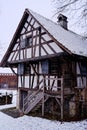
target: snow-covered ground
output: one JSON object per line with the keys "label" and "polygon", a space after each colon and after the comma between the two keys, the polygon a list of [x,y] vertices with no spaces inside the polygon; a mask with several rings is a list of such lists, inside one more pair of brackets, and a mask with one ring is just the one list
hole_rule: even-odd
{"label": "snow-covered ground", "polygon": [[13,97],[12,104],[11,104],[7,105],[9,104],[5,105],[0,105],[0,110],[4,109],[5,108],[16,107],[16,100],[17,94],[17,90],[8,90],[2,89],[1,88],[0,93],[2,93],[2,95],[5,95],[7,91],[7,94],[13,94]]}
{"label": "snow-covered ground", "polygon": [[[0,113],[0,130],[87,130],[87,120],[75,122],[63,122],[61,125],[61,122],[57,121],[51,121],[49,120],[36,117],[26,116],[27,115],[18,118],[14,118],[7,115],[1,112]],[[9,92],[13,93],[14,97],[13,95],[13,101],[11,105],[6,105],[0,106],[0,109],[7,108],[11,107],[16,106],[16,91],[9,90]],[[5,92],[8,90],[0,90],[0,91]]]}

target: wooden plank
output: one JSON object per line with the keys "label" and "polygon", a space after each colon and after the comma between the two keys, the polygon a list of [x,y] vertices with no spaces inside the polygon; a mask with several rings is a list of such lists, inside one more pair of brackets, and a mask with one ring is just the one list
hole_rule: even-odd
{"label": "wooden plank", "polygon": [[32,63],[31,66],[36,76],[37,75],[39,74],[36,72],[36,67],[32,66],[34,65]]}
{"label": "wooden plank", "polygon": [[47,55],[48,55],[48,53],[45,48],[41,45],[41,46]]}
{"label": "wooden plank", "polygon": [[64,113],[63,107],[64,99],[64,95],[63,82],[63,78],[61,81],[61,121],[63,121],[63,113],[64,115],[63,111]]}
{"label": "wooden plank", "polygon": [[39,57],[41,57],[41,26],[39,29]]}
{"label": "wooden plank", "polygon": [[[31,20],[32,22],[32,17],[28,23],[28,27],[27,25],[25,32],[25,34],[27,30],[30,25]],[[32,26],[31,29],[29,30],[32,30]]]}
{"label": "wooden plank", "polygon": [[[58,53],[48,44],[48,40],[47,42],[43,37],[40,37],[44,40],[45,44],[47,44],[49,47],[53,52],[54,54]],[[51,39],[49,43],[53,42],[53,39],[52,41]]]}
{"label": "wooden plank", "polygon": [[17,60],[15,61],[11,61],[9,62],[8,60],[8,64],[14,64],[28,61],[33,62],[31,61],[35,62],[35,61],[49,58],[50,59],[57,56],[57,57],[61,55],[61,53],[57,54],[52,54],[40,57],[30,58]]}
{"label": "wooden plank", "polygon": [[27,48],[25,48],[25,59],[27,59]]}
{"label": "wooden plank", "polygon": [[35,41],[35,45],[33,55],[33,57],[35,57],[36,49],[37,42],[37,38],[38,30],[36,30],[36,34]]}
{"label": "wooden plank", "polygon": [[51,89],[51,91],[53,87],[56,80],[56,76],[54,76],[54,78],[52,79],[54,79],[52,83]]}
{"label": "wooden plank", "polygon": [[34,20],[33,24],[32,25],[33,27],[36,21]]}
{"label": "wooden plank", "polygon": [[53,80],[57,80],[61,81],[63,79],[61,78],[56,78],[56,74],[54,78],[46,78],[44,79]]}
{"label": "wooden plank", "polygon": [[[72,52],[68,49],[55,39],[53,35],[52,36],[45,27],[44,29],[44,25],[43,27],[40,22],[35,18],[34,18],[37,22],[45,31],[50,37],[51,38],[52,38],[55,43],[62,49],[66,52],[70,54],[71,56],[72,54]],[[33,18],[32,14],[31,15]],[[29,13],[29,12],[28,11],[28,13]]]}
{"label": "wooden plank", "polygon": [[17,53],[15,57],[15,61],[19,53],[17,51]]}
{"label": "wooden plank", "polygon": [[29,75],[29,88],[31,88],[31,75]]}
{"label": "wooden plank", "polygon": [[45,82],[45,78],[43,78],[43,93],[42,106],[42,116],[44,116],[44,99],[45,101],[44,96],[44,92]]}
{"label": "wooden plank", "polygon": [[[39,64],[37,64],[37,74],[38,72],[37,79],[37,84],[39,84]],[[37,87],[39,90],[39,85]]]}
{"label": "wooden plank", "polygon": [[31,52],[31,56],[33,59],[33,30],[32,32],[32,41]]}
{"label": "wooden plank", "polygon": [[17,50],[19,46],[18,44],[15,51],[11,51],[14,52],[13,56],[11,58],[11,62],[13,58],[15,54],[15,53]]}
{"label": "wooden plank", "polygon": [[19,55],[19,61],[20,59],[20,53],[21,47],[20,49],[21,38],[19,40],[19,51],[18,49]]}
{"label": "wooden plank", "polygon": [[[48,80],[48,81],[48,87],[49,85],[48,90],[50,90],[50,80]],[[50,78],[50,75],[48,75],[48,79]]]}
{"label": "wooden plank", "polygon": [[23,49],[23,60],[25,58],[25,54]]}
{"label": "wooden plank", "polygon": [[35,76],[33,75],[32,81],[31,88],[33,88],[34,80]]}
{"label": "wooden plank", "polygon": [[59,99],[57,98],[55,98],[60,107],[61,109],[61,104]]}
{"label": "wooden plank", "polygon": [[[24,35],[25,35],[31,32],[31,30],[20,34],[21,36]],[[33,28],[33,31],[38,30],[39,27],[35,28]],[[46,33],[47,32],[42,32],[41,35],[45,35]],[[38,35],[39,37],[39,34]]]}
{"label": "wooden plank", "polygon": [[[47,45],[52,42],[54,41],[50,40],[49,41],[41,43],[41,47],[45,48],[42,46],[46,44],[47,44]],[[20,50],[18,49],[14,50],[11,52],[15,52]],[[39,36],[40,35],[37,35],[33,36],[33,38],[35,38]],[[35,45],[33,45],[33,47],[40,46],[37,44]],[[26,48],[28,49],[29,48],[31,48],[31,46],[30,46],[28,47]],[[21,50],[24,50],[25,48],[21,48]]]}
{"label": "wooden plank", "polygon": [[29,22],[27,20],[28,26],[27,25],[26,30],[24,34],[27,32],[29,25],[30,27],[31,25],[30,33],[33,27],[34,30],[35,19],[32,25],[31,24],[31,22],[33,18],[31,18]]}

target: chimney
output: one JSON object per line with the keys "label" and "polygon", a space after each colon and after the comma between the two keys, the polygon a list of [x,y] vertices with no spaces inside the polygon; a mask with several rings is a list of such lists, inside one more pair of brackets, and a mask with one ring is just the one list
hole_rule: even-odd
{"label": "chimney", "polygon": [[57,21],[59,25],[63,27],[65,29],[67,29],[67,24],[68,20],[67,22],[67,17],[61,14],[59,14],[58,19],[58,21]]}

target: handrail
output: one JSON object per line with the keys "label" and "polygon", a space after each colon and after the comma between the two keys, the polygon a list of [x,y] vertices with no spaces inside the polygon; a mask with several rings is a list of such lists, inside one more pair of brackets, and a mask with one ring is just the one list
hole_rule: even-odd
{"label": "handrail", "polygon": [[64,78],[45,78],[43,79],[54,80],[62,80]]}
{"label": "handrail", "polygon": [[[40,90],[39,88],[38,92],[37,90],[35,94],[34,92],[34,95],[33,95],[29,98],[28,99],[23,105],[24,105],[23,108],[23,110],[28,102],[30,106],[30,104],[29,102],[31,102],[34,97],[35,100],[36,96],[37,95],[38,95]],[[41,89],[43,87],[42,85]],[[26,110],[25,109],[25,111],[26,111]]]}
{"label": "handrail", "polygon": [[[45,79],[50,80],[50,79],[53,80],[60,80],[60,81],[64,79],[62,78],[46,78],[45,76],[44,80],[47,80]],[[43,82],[43,78],[34,88],[34,89],[38,87],[37,86],[41,84]],[[32,97],[37,94],[39,91],[40,89],[41,91],[41,88],[43,88],[42,86],[38,91],[35,92],[33,96],[32,94]],[[27,95],[24,99],[24,101],[27,100],[30,95],[31,94]],[[57,87],[56,85],[55,88],[61,88],[61,86]],[[48,85],[48,87],[49,87],[49,86]]]}
{"label": "handrail", "polygon": [[[23,100],[23,110],[25,106],[30,100],[31,100],[35,97],[34,96],[38,94],[40,92],[38,91],[42,91],[40,90],[44,87],[43,86],[39,89],[34,93],[33,92],[31,96],[28,94]],[[35,88],[43,82],[43,78],[35,87]],[[29,96],[30,96],[30,97],[29,98]]]}
{"label": "handrail", "polygon": [[34,88],[34,89],[38,87],[37,86],[39,86],[43,81],[43,85],[40,87],[39,87],[40,88],[36,90],[38,91],[33,92],[33,90],[30,94],[29,92],[28,94],[23,100],[23,107],[24,113],[28,108],[30,103],[29,102],[33,101],[34,98],[34,101],[37,97],[38,93],[42,90],[43,90],[43,95],[44,93],[44,88],[45,86],[44,85],[48,86],[45,84],[46,79],[47,80],[52,80],[56,81],[54,80],[61,81],[61,85],[58,87],[59,86],[55,86],[55,88],[60,88],[62,92],[62,90],[61,86],[62,88],[63,78],[49,78],[43,77],[43,78]]}
{"label": "handrail", "polygon": [[[43,82],[43,78],[34,88],[34,89],[38,87],[37,86],[41,84]],[[30,94],[29,94],[24,98],[24,102],[28,97],[29,95],[30,97]]]}
{"label": "handrail", "polygon": [[46,81],[47,80],[53,80],[55,83],[56,79],[57,81],[61,81],[61,85],[57,86],[53,85],[54,83],[53,84],[49,86],[50,85],[45,85],[49,88],[50,87],[52,91],[52,88],[62,89],[61,88],[63,81],[63,77],[59,78],[46,78],[45,76],[44,80]]}
{"label": "handrail", "polygon": [[33,108],[34,108],[35,105],[42,99],[43,95],[42,93],[38,93],[35,97],[34,100],[31,100],[28,102],[29,104],[25,110],[25,114],[27,111],[27,113]]}
{"label": "handrail", "polygon": [[32,99],[35,95],[39,93],[39,90],[40,92],[42,87],[43,89],[43,86],[39,89],[33,94],[32,95],[29,99],[28,97],[28,101]]}

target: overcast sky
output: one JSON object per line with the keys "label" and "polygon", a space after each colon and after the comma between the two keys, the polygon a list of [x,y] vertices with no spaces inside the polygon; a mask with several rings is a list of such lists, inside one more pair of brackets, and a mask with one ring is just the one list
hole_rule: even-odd
{"label": "overcast sky", "polygon": [[[10,40],[11,41],[17,27],[20,21],[22,16],[25,9],[26,8],[28,8],[48,18],[52,20],[55,20],[56,23],[57,19],[56,20],[57,15],[55,18],[53,16],[55,12],[55,5],[51,2],[54,0],[0,0],[0,60],[1,60],[5,53],[9,44],[10,44]],[[75,30],[75,26],[73,30],[74,32]],[[67,23],[70,23],[70,20],[68,19],[69,22]],[[70,29],[72,28],[70,25]],[[73,18],[72,19],[73,21]]]}
{"label": "overcast sky", "polygon": [[[1,46],[5,46],[7,49],[7,47],[9,44],[17,27],[19,23],[25,9],[26,8],[28,8],[48,18],[52,20],[55,20],[55,22],[57,21],[56,17],[58,16],[53,17],[53,16],[55,12],[55,6],[53,2],[52,1],[54,0],[0,0],[0,49],[1,47]],[[73,31],[75,31],[76,28],[74,27]],[[69,22],[68,23],[70,24],[70,19],[68,19]],[[72,26],[70,26],[70,29],[72,29]],[[73,17],[71,20],[72,21],[73,21]]]}
{"label": "overcast sky", "polygon": [[52,3],[52,0],[0,0],[0,43],[8,43],[8,45],[11,40],[14,33],[21,18],[26,7],[27,8],[28,8],[36,12],[40,13],[40,14],[49,18],[52,19],[52,17],[54,13],[54,7]]}

